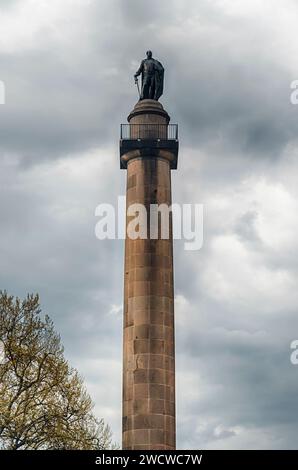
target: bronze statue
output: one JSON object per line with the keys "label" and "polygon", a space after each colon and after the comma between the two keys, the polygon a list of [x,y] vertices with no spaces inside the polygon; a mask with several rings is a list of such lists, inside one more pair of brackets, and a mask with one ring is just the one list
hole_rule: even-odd
{"label": "bronze statue", "polygon": [[146,52],[147,58],[142,61],[140,66],[134,76],[136,85],[138,85],[138,76],[141,75],[142,77],[142,83],[140,95],[140,100],[147,99],[152,99],[157,101],[163,93],[164,77],[164,68],[161,63],[152,57],[152,53],[150,50]]}

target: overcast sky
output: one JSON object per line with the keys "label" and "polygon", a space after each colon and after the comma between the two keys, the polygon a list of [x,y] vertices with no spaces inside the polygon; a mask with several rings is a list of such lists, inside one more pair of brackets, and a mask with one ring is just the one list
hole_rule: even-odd
{"label": "overcast sky", "polygon": [[186,252],[181,242],[175,242],[175,259],[177,394],[177,447],[183,449],[209,448],[297,448],[298,410],[298,367],[290,363],[290,342],[298,337],[297,285],[298,277],[298,186],[297,182],[298,108],[290,103],[291,82],[298,78],[298,3],[294,0],[99,0],[0,0],[0,78],[6,86],[6,104],[0,106],[0,287],[15,295],[24,296],[28,292],[39,292],[44,312],[51,316],[66,348],[66,356],[84,377],[95,404],[97,414],[111,424],[115,439],[120,442],[121,424],[122,299],[123,291],[123,241],[100,241],[95,238],[95,207],[101,203],[115,203],[118,196],[125,193],[125,172],[119,169],[119,127],[138,100],[132,76],[149,47],[166,68],[164,96],[160,100],[180,129],[179,169],[173,173],[173,202],[204,203],[204,245],[200,251]]}

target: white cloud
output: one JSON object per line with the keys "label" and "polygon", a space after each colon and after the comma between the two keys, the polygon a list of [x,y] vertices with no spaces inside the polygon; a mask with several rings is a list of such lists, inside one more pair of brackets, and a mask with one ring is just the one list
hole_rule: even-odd
{"label": "white cloud", "polygon": [[92,2],[91,0],[65,0],[62,2],[58,0],[24,0],[14,3],[10,8],[0,8],[1,35],[0,42],[0,51],[5,54],[20,53],[30,50],[36,50],[47,45],[49,41],[67,41],[70,37],[77,40],[77,26],[82,27],[82,7],[84,13]]}
{"label": "white cloud", "polygon": [[264,313],[270,313],[279,312],[283,309],[295,308],[298,300],[296,287],[298,279],[285,270],[271,268],[264,263],[264,259],[257,253],[251,251],[233,235],[226,235],[217,237],[212,242],[207,265],[202,275],[202,281],[209,295],[219,301],[220,300],[229,305],[240,308],[246,314],[260,310]]}

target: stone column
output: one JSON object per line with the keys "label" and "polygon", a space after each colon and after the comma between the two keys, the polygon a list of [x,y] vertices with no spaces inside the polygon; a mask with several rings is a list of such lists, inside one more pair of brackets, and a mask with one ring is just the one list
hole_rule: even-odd
{"label": "stone column", "polygon": [[[170,237],[163,240],[158,232],[158,239],[145,239],[131,239],[126,236],[125,249],[124,292],[123,380],[123,449],[175,449],[175,360],[174,325],[173,256],[172,221],[170,216]],[[149,224],[150,204],[171,204],[171,166],[175,156],[166,146],[167,134],[167,127],[170,118],[159,102],[152,100],[143,100],[138,103],[128,118],[131,128],[131,140],[142,139],[139,147],[128,151],[121,156],[122,165],[127,169],[127,208],[134,203],[141,203],[147,208],[149,233]],[[159,139],[165,143],[159,149]],[[127,216],[127,225],[130,220]]]}

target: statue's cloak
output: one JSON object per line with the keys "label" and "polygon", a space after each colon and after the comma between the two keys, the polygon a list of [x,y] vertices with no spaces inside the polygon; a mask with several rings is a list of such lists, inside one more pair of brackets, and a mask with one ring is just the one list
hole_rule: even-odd
{"label": "statue's cloak", "polygon": [[155,61],[156,66],[155,77],[155,95],[154,99],[158,100],[163,93],[164,83],[164,68],[160,62],[156,60]]}

